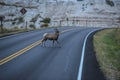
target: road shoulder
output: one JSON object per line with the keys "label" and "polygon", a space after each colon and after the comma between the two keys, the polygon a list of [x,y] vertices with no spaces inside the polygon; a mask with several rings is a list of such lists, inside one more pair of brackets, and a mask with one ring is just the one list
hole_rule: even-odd
{"label": "road shoulder", "polygon": [[83,69],[82,76],[83,74],[82,79],[83,80],[106,80],[101,70],[100,69],[99,65],[96,58],[93,45],[93,37],[94,33],[93,33],[90,35],[89,36],[86,43],[85,53],[84,60]]}

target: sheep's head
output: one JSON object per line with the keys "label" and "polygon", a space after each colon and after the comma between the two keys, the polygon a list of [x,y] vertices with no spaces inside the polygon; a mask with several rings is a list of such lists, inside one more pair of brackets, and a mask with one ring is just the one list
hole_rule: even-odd
{"label": "sheep's head", "polygon": [[56,27],[55,29],[55,32],[58,33],[59,33],[59,31]]}

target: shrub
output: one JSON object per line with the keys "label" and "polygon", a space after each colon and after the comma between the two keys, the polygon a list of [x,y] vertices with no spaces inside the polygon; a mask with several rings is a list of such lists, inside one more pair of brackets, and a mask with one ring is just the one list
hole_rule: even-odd
{"label": "shrub", "polygon": [[40,15],[39,13],[38,15],[37,15],[30,20],[30,22],[31,22],[35,23]]}
{"label": "shrub", "polygon": [[15,25],[16,22],[15,23],[13,20],[12,25]]}
{"label": "shrub", "polygon": [[109,6],[114,6],[114,2],[110,0],[106,0],[106,4],[111,5]]}
{"label": "shrub", "polygon": [[19,22],[24,22],[24,21],[23,17],[19,17]]}
{"label": "shrub", "polygon": [[7,5],[3,2],[0,2],[0,5]]}
{"label": "shrub", "polygon": [[49,18],[45,18],[40,22],[46,23],[50,23],[51,19]]}
{"label": "shrub", "polygon": [[9,16],[16,16],[12,13],[11,13],[9,14],[7,15]]}
{"label": "shrub", "polygon": [[32,18],[30,21],[30,22],[34,22],[35,23],[37,19],[36,18]]}
{"label": "shrub", "polygon": [[48,27],[48,23],[45,23],[40,26],[41,28]]}
{"label": "shrub", "polygon": [[118,22],[119,24],[120,22],[120,17],[117,18]]}
{"label": "shrub", "polygon": [[16,30],[20,29],[17,27],[12,28],[15,30]]}
{"label": "shrub", "polygon": [[94,5],[94,3],[90,3],[90,5]]}
{"label": "shrub", "polygon": [[30,26],[29,27],[33,29],[37,29],[36,28],[34,24],[30,24]]}
{"label": "shrub", "polygon": [[15,18],[14,21],[18,20],[18,24],[25,22],[24,21],[23,17],[18,17],[20,18]]}

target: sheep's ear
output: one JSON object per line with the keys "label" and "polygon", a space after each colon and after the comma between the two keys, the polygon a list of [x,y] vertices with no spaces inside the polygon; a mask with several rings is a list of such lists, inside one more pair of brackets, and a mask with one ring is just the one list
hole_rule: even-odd
{"label": "sheep's ear", "polygon": [[56,28],[53,30],[58,31],[58,29]]}

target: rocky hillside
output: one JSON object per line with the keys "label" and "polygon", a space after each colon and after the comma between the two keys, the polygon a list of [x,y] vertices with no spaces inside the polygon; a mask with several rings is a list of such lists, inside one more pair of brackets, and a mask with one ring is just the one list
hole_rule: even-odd
{"label": "rocky hillside", "polygon": [[[15,27],[24,28],[27,22],[27,26],[33,25],[38,28],[40,28],[40,25],[44,23],[42,22],[41,21],[45,18],[49,18],[51,19],[51,23],[48,25],[52,26],[54,25],[58,25],[61,24],[56,21],[59,21],[63,18],[75,18],[76,20],[76,17],[91,17],[114,18],[112,19],[119,17],[120,11],[120,1],[118,0],[114,0],[113,3],[110,3],[111,0],[78,0],[23,0],[25,1],[17,0],[0,0],[0,15],[1,15],[5,16],[4,23],[4,27],[11,28]],[[23,14],[19,11],[23,8],[25,8],[27,12],[24,14]],[[64,25],[66,23],[65,21]],[[114,6],[113,4],[114,2]]]}

